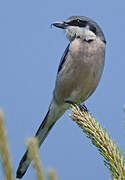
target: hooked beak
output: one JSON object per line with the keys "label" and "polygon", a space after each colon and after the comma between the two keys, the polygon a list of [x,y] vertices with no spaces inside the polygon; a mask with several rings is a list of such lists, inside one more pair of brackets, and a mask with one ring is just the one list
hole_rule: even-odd
{"label": "hooked beak", "polygon": [[50,25],[53,26],[64,29],[69,25],[67,24],[63,21],[64,22],[55,22]]}

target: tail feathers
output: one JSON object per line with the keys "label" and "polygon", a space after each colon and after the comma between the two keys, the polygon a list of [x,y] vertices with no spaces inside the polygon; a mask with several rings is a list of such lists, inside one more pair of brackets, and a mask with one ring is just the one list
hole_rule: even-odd
{"label": "tail feathers", "polygon": [[[55,122],[51,124],[47,127],[46,124],[47,119],[49,112],[49,110],[45,118],[39,128],[35,136],[38,138],[38,143],[40,147],[41,144],[44,140],[48,134],[50,130],[55,123]],[[31,162],[30,158],[28,156],[28,150],[27,150],[24,155],[19,164],[19,166],[17,172],[17,176],[15,177],[19,178],[22,178],[26,172]]]}
{"label": "tail feathers", "polygon": [[[36,134],[35,136],[38,138],[38,142],[39,146],[40,148],[40,146],[48,134],[55,123],[60,116],[65,112],[66,108],[64,108],[57,106],[54,102],[52,103],[51,104],[49,110],[46,115]],[[23,176],[26,172],[31,162],[31,161],[28,157],[28,151],[26,151],[24,155],[19,164],[19,168],[18,166],[16,177],[18,178],[22,178]]]}
{"label": "tail feathers", "polygon": [[40,148],[40,146],[48,134],[51,129],[55,123],[56,121],[53,122],[52,119],[49,123],[48,119],[49,121],[50,111],[49,109],[45,117],[38,130],[37,131],[35,136],[38,138],[38,142],[39,146]]}
{"label": "tail feathers", "polygon": [[17,170],[16,177],[17,178],[21,179],[23,177],[27,170],[31,162],[31,161],[28,157],[28,151],[26,151],[24,155],[19,164],[19,166]]}
{"label": "tail feathers", "polygon": [[[41,144],[44,140],[48,134],[50,130],[54,124],[55,123],[49,124],[51,125],[47,127],[47,125],[46,125],[49,114],[49,111],[48,111],[45,117],[38,130],[35,136],[38,138],[38,143],[40,147]],[[19,164],[19,166],[17,170],[16,177],[20,179],[21,178],[23,177],[27,170],[31,162],[30,158],[28,156],[28,149],[23,156]]]}

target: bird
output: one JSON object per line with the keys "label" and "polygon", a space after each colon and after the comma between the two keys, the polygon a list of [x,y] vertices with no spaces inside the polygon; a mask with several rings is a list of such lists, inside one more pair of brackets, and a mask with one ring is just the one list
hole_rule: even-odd
{"label": "bird", "polygon": [[[56,122],[64,113],[70,106],[68,102],[75,102],[79,104],[83,103],[95,90],[99,82],[104,68],[105,56],[106,40],[103,32],[98,24],[90,18],[83,16],[72,16],[64,21],[58,21],[51,24],[53,26],[63,29],[69,42],[68,46],[65,50],[60,62],[57,73],[54,91],[53,92],[53,96],[46,115],[39,128],[35,135],[38,141],[38,146],[40,147],[44,140],[47,136],[53,126]],[[21,160],[19,164],[16,175],[17,178],[22,178],[26,172],[32,160],[28,156],[28,150],[27,150]]]}

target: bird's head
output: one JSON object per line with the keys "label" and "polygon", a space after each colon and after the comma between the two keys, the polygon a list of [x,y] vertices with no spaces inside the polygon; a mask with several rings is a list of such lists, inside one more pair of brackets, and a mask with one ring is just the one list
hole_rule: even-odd
{"label": "bird's head", "polygon": [[106,43],[106,41],[103,33],[101,29],[96,22],[95,22],[89,18],[88,17],[80,16],[73,16],[69,17],[66,21],[56,22],[52,23],[52,25],[57,27],[60,28],[64,29],[64,30],[66,33],[67,38],[71,41],[75,39],[76,38],[86,38],[86,40],[92,40],[96,38],[98,38],[105,43]]}

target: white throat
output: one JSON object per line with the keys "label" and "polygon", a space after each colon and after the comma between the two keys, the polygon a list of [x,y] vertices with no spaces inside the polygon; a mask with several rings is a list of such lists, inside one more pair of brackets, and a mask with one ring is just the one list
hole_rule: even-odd
{"label": "white throat", "polygon": [[91,31],[90,31],[88,26],[87,25],[84,29],[84,27],[72,26],[68,26],[65,30],[67,38],[71,41],[75,38],[73,37],[80,37],[82,39],[87,38],[91,39],[89,38],[95,39],[96,37],[96,35]]}

